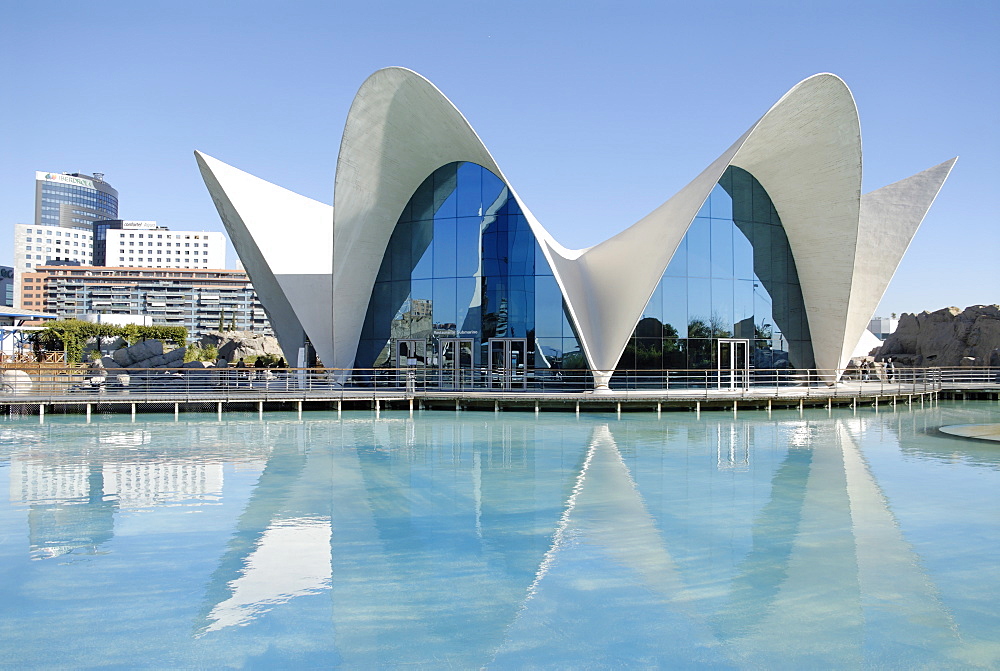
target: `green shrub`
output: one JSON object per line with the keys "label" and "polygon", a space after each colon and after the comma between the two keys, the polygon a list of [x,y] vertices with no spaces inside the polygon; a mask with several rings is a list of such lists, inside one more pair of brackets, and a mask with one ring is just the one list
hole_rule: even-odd
{"label": "green shrub", "polygon": [[193,361],[214,361],[218,359],[218,351],[216,346],[210,345],[203,347],[193,344],[186,349],[184,359],[185,363]]}

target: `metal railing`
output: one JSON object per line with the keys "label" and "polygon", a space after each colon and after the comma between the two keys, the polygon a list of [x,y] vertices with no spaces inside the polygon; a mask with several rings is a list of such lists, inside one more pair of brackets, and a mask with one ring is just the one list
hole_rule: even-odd
{"label": "metal railing", "polygon": [[[453,394],[577,394],[594,390],[594,370],[502,370],[466,368],[460,371],[429,368],[373,369],[191,367],[143,369],[89,369],[85,367],[7,364],[0,369],[0,403],[84,403],[108,401],[173,402],[256,400],[298,400]],[[968,388],[1000,390],[1000,368],[971,369],[898,368],[893,371],[865,374],[855,369],[841,371],[806,369],[732,371],[711,369],[689,370],[618,370],[613,374],[608,394],[626,397],[655,395],[683,398],[845,397],[917,394],[940,390]]]}

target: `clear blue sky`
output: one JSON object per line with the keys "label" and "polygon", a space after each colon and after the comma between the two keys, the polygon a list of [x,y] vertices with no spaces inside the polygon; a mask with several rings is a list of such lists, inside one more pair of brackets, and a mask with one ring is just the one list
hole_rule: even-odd
{"label": "clear blue sky", "polygon": [[334,167],[345,117],[357,88],[373,70],[394,64],[412,68],[434,82],[468,118],[528,206],[564,245],[581,248],[600,241],[645,215],[698,174],[794,84],[815,72],[833,72],[846,79],[859,105],[865,149],[864,191],[873,190],[958,155],[959,162],[915,239],[876,314],[1000,302],[1000,223],[995,205],[1000,149],[1000,2],[480,2],[215,2],[54,1],[6,3],[0,25],[0,172],[0,264],[12,263],[12,224],[33,220],[33,171],[100,171],[121,194],[121,217],[154,220],[176,229],[223,230],[191,155],[196,148],[247,171],[320,201],[331,202]]}

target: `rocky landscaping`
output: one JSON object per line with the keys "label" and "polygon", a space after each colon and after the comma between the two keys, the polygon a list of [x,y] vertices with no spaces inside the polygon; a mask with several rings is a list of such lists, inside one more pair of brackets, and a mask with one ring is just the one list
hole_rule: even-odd
{"label": "rocky landscaping", "polygon": [[1000,305],[977,305],[962,309],[955,307],[917,314],[904,314],[900,317],[898,327],[886,340],[874,356],[877,361],[884,361],[891,357],[893,364],[916,367],[1000,367]]}

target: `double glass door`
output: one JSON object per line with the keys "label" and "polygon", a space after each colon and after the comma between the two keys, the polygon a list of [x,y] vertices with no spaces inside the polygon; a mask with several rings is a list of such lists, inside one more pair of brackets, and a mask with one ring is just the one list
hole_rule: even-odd
{"label": "double glass door", "polygon": [[718,339],[717,344],[718,378],[719,388],[732,390],[745,389],[749,387],[750,354],[749,339]]}
{"label": "double glass door", "polygon": [[527,381],[527,340],[522,338],[493,338],[488,341],[489,349],[490,375],[490,387],[500,389],[525,389]]}
{"label": "double glass door", "polygon": [[473,382],[474,348],[473,339],[445,338],[439,340],[438,362],[439,368],[439,388],[444,389],[461,389],[470,388]]}

